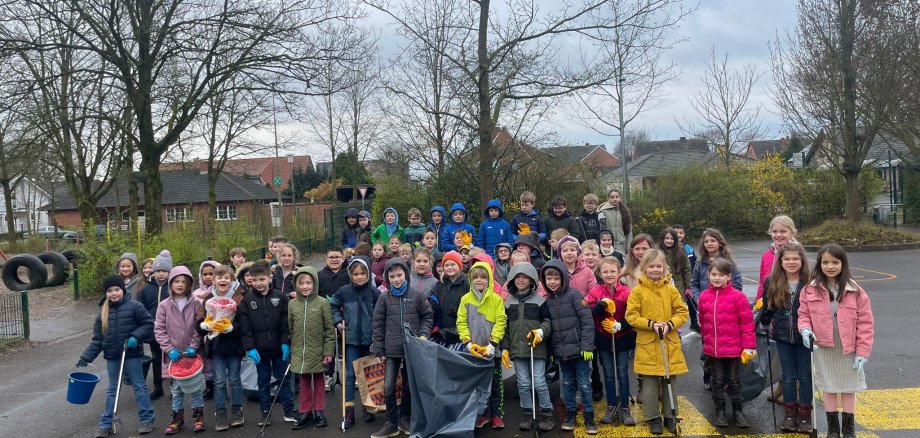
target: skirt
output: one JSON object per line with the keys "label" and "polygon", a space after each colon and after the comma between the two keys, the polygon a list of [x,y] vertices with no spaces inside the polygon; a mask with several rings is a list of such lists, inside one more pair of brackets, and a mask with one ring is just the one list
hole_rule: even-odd
{"label": "skirt", "polygon": [[815,374],[814,379],[816,386],[825,392],[836,393],[853,393],[867,389],[864,372],[853,368],[855,353],[843,355],[841,344],[838,339],[833,348],[825,347],[818,348],[814,355]]}

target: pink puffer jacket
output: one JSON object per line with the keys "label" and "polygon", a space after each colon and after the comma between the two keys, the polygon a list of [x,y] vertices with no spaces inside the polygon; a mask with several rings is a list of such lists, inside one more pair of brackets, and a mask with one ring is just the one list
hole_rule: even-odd
{"label": "pink puffer jacket", "polygon": [[756,343],[752,310],[748,301],[744,294],[729,284],[721,288],[717,289],[711,286],[700,295],[698,306],[703,343],[703,352],[708,356],[719,358],[727,358],[740,357],[743,349],[756,349]]}
{"label": "pink puffer jacket", "polygon": [[588,268],[584,261],[580,259],[577,259],[573,270],[569,276],[569,282],[570,286],[580,292],[582,296],[587,296],[590,290],[596,286],[597,286],[597,279],[592,270]]}

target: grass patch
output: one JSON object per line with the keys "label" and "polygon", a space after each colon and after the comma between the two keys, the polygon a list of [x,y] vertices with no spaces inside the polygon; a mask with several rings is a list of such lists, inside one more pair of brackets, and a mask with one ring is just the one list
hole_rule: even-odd
{"label": "grass patch", "polygon": [[0,339],[0,355],[29,348],[31,347],[32,343],[26,339],[18,338],[13,338],[9,339]]}
{"label": "grass patch", "polygon": [[833,219],[799,233],[797,238],[803,245],[820,245],[834,243],[843,246],[882,245],[901,244],[920,242],[920,234],[903,231],[866,222],[853,222],[837,219]]}

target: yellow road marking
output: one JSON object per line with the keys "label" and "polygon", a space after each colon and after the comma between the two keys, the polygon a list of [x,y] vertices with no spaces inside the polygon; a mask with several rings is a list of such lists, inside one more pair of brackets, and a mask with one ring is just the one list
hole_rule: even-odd
{"label": "yellow road marking", "polygon": [[[579,418],[578,425],[574,431],[574,436],[584,438],[590,437],[621,438],[631,437],[642,438],[659,436],[651,434],[642,412],[641,405],[635,405],[630,412],[637,421],[637,426],[616,426],[599,423],[606,409],[606,401],[595,402],[595,419],[597,423],[599,432],[597,435],[588,435],[585,431],[583,421]],[[678,396],[678,408],[681,421],[682,436],[721,436],[720,432],[684,397]]]}
{"label": "yellow road marking", "polygon": [[[880,275],[885,278],[865,278],[865,276],[859,277],[853,276],[859,279],[860,282],[872,282],[893,280],[899,277],[895,274],[851,266],[851,270],[861,271]],[[766,250],[759,250],[742,246],[734,245],[731,248],[737,248],[748,251],[761,253]],[[744,279],[757,284],[758,280],[751,279],[746,277],[741,277]],[[816,260],[808,260],[812,267],[816,262]]]}
{"label": "yellow road marking", "polygon": [[870,430],[885,430],[920,429],[920,413],[916,408],[916,403],[920,396],[920,388],[901,388],[899,389],[890,389],[868,390],[858,393],[858,399],[855,418],[857,423]]}

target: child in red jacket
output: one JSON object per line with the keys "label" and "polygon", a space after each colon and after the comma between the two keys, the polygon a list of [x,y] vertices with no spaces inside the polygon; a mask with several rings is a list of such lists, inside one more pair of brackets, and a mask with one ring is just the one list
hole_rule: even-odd
{"label": "child in red jacket", "polygon": [[742,355],[749,359],[756,356],[756,343],[752,310],[744,294],[732,286],[732,263],[723,258],[716,258],[709,265],[708,277],[710,281],[710,287],[701,293],[698,305],[704,354],[708,357],[711,367],[712,396],[716,409],[715,426],[728,427],[725,408],[725,386],[732,405],[733,419],[736,426],[746,428],[749,424],[742,411],[743,402],[740,383],[740,367]]}

